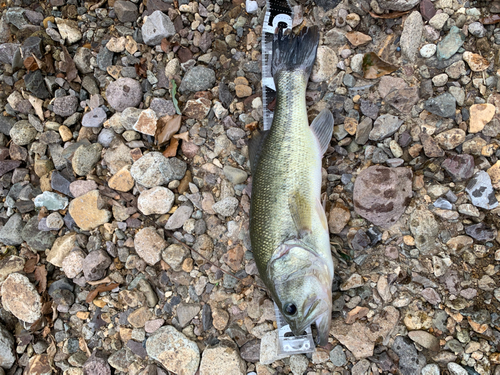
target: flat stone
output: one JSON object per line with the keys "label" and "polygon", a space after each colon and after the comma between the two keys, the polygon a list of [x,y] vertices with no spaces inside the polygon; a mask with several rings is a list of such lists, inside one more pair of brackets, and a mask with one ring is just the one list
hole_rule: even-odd
{"label": "flat stone", "polygon": [[211,106],[211,101],[205,98],[200,98],[193,100],[189,100],[187,101],[183,111],[183,114],[189,118],[192,118],[198,120],[203,120],[208,114],[210,110]]}
{"label": "flat stone", "polygon": [[21,146],[27,145],[31,143],[36,137],[38,133],[36,129],[26,120],[22,120],[17,122],[16,122],[9,132],[9,134],[12,140],[16,145]]}
{"label": "flat stone", "polygon": [[495,114],[495,106],[491,104],[474,104],[469,108],[470,116],[469,133],[477,133],[482,131],[487,123],[490,122]]}
{"label": "flat stone", "polygon": [[42,305],[40,296],[27,277],[18,273],[11,273],[1,286],[2,298],[2,303],[4,308],[9,311],[17,318],[28,323],[33,323],[42,317],[41,311]]}
{"label": "flat stone", "polygon": [[107,361],[107,359],[102,352],[94,351],[90,357],[86,360],[83,366],[83,375],[89,375],[93,374],[98,375],[111,375],[111,370],[110,366]]}
{"label": "flat stone", "polygon": [[79,27],[77,22],[69,19],[56,18],[55,21],[58,27],[58,31],[63,39],[67,40],[68,44],[72,44],[77,42],[82,39],[82,34]]}
{"label": "flat stone", "polygon": [[143,134],[155,136],[156,132],[157,124],[157,117],[155,112],[151,109],[148,109],[141,112],[138,118],[136,123],[133,125],[133,129]]}
{"label": "flat stone", "polygon": [[208,347],[203,351],[202,357],[199,370],[199,375],[216,375],[223,374],[246,375],[246,366],[239,353],[238,348],[234,342],[227,340],[221,340],[216,346]]}
{"label": "flat stone", "polygon": [[447,365],[448,370],[449,370],[452,375],[468,375],[468,373],[463,367],[458,364],[454,362],[449,362]]}
{"label": "flat stone", "polygon": [[125,166],[110,178],[108,182],[109,187],[112,189],[123,192],[126,192],[130,190],[134,187],[134,180],[130,172],[130,166]]}
{"label": "flat stone", "polygon": [[119,21],[124,23],[127,22],[135,22],[138,17],[138,12],[137,7],[134,3],[130,1],[125,1],[119,0],[114,3],[114,7],[115,13]]}
{"label": "flat stone", "polygon": [[478,241],[490,241],[494,240],[497,236],[497,229],[494,227],[484,223],[474,224],[475,225],[466,226],[465,229],[466,234]]}
{"label": "flat stone", "polygon": [[400,44],[403,55],[411,62],[414,63],[417,57],[418,48],[423,31],[424,26],[421,14],[417,11],[413,11],[407,18],[405,21],[402,33],[401,35]]}
{"label": "flat stone", "polygon": [[410,229],[415,241],[416,247],[423,253],[431,251],[436,247],[435,240],[439,232],[439,226],[432,213],[428,210],[424,208],[418,208],[410,215]]}
{"label": "flat stone", "polygon": [[69,206],[69,212],[71,216],[80,229],[88,231],[106,223],[110,220],[111,214],[108,210],[102,209],[103,203],[98,190],[93,190],[72,200]]}
{"label": "flat stone", "polygon": [[10,369],[13,365],[15,363],[16,359],[14,348],[15,343],[14,338],[10,332],[2,325],[0,325],[0,368]]}
{"label": "flat stone", "polygon": [[38,98],[42,99],[46,99],[50,98],[50,93],[47,88],[45,84],[44,78],[40,70],[35,70],[35,71],[27,73],[24,78],[25,82],[26,88]]}
{"label": "flat stone", "polygon": [[140,103],[142,99],[142,89],[139,82],[131,78],[121,78],[109,84],[106,90],[106,99],[113,109],[120,112],[129,107],[137,107]]}
{"label": "flat stone", "polygon": [[434,351],[438,351],[439,349],[439,339],[434,336],[426,331],[417,330],[415,331],[411,331],[408,333],[408,337],[415,342],[427,349]]}
{"label": "flat stone", "polygon": [[312,71],[310,78],[312,82],[322,82],[327,80],[331,78],[337,71],[338,58],[334,50],[327,46],[319,46],[318,48],[316,61]]}
{"label": "flat stone", "polygon": [[181,84],[179,88],[180,92],[190,92],[205,91],[211,89],[216,80],[215,73],[212,69],[202,66],[195,66],[188,71],[183,77]]}
{"label": "flat stone", "polygon": [[193,212],[193,207],[189,205],[183,205],[178,208],[168,220],[165,226],[165,229],[170,230],[181,228],[184,224],[191,216]]}
{"label": "flat stone", "polygon": [[338,234],[345,228],[351,217],[350,210],[341,203],[337,203],[331,207],[329,215],[328,224],[330,232],[334,234]]}
{"label": "flat stone", "polygon": [[191,341],[184,335],[171,326],[166,326],[160,328],[147,339],[146,344],[146,350],[149,356],[160,363],[169,371],[180,374],[193,375],[197,372],[200,361],[200,354],[199,349],[195,342]]}
{"label": "flat stone", "polygon": [[451,58],[462,46],[465,40],[465,36],[459,28],[455,26],[452,26],[449,32],[437,45],[437,60],[447,60]]}
{"label": "flat stone", "polygon": [[90,145],[82,145],[77,148],[73,156],[72,162],[72,166],[75,173],[80,176],[85,176],[91,172],[92,170],[101,159],[101,152],[103,148],[101,144],[97,143],[94,143]]}
{"label": "flat stone", "polygon": [[90,252],[85,258],[83,262],[83,270],[84,276],[87,281],[94,281],[102,279],[106,276],[107,271],[112,261],[105,250],[101,249],[97,249]]}
{"label": "flat stone", "polygon": [[344,291],[352,289],[357,288],[364,285],[366,283],[365,282],[360,274],[355,273],[351,275],[350,276],[345,282],[341,284],[340,289],[342,291]]}
{"label": "flat stone", "polygon": [[485,70],[489,67],[490,63],[490,61],[482,56],[468,51],[467,51],[463,53],[463,58],[467,63],[473,72],[480,72]]}
{"label": "flat stone", "polygon": [[444,156],[444,152],[439,146],[435,140],[429,135],[425,133],[421,133],[423,134],[420,134],[420,139],[422,143],[424,150],[424,152],[427,157],[432,158],[440,157]]}
{"label": "flat stone", "polygon": [[438,134],[435,138],[436,142],[443,148],[446,150],[451,150],[457,147],[462,144],[465,140],[466,134],[462,129],[451,129]]}
{"label": "flat stone", "polygon": [[473,156],[466,154],[459,154],[461,155],[456,155],[443,161],[442,166],[445,171],[451,176],[454,181],[462,181],[467,180],[472,177],[475,165]]}
{"label": "flat stone", "polygon": [[175,196],[173,192],[167,188],[160,186],[158,186],[151,189],[142,191],[139,196],[137,201],[138,209],[145,215],[164,214],[170,211],[174,203]]}
{"label": "flat stone", "polygon": [[16,213],[12,215],[2,228],[0,230],[0,242],[7,246],[17,246],[23,244],[22,232],[24,225],[21,214],[20,213]]}
{"label": "flat stone", "polygon": [[426,101],[424,105],[424,109],[436,115],[443,117],[454,117],[456,108],[456,101],[453,95],[447,92],[435,97],[431,98]]}
{"label": "flat stone", "polygon": [[226,177],[231,183],[235,185],[240,184],[245,182],[248,176],[247,172],[244,171],[238,168],[236,168],[229,166],[224,166],[223,170],[224,174]]}
{"label": "flat stone", "polygon": [[51,248],[55,240],[55,236],[50,232],[40,231],[38,228],[38,217],[34,216],[27,222],[23,229],[21,234],[23,239],[28,245],[32,250],[39,251],[44,251],[47,249]]}
{"label": "flat stone", "polygon": [[95,181],[91,180],[76,180],[78,181],[71,182],[69,188],[71,193],[75,198],[97,189],[97,185]]}
{"label": "flat stone", "polygon": [[39,208],[44,207],[48,209],[46,210],[53,211],[62,210],[66,208],[68,204],[68,198],[59,194],[53,192],[45,191],[36,197],[35,196],[34,203],[35,207]]}
{"label": "flat stone", "polygon": [[161,237],[153,227],[148,227],[140,230],[135,236],[134,241],[135,249],[138,255],[147,263],[151,265],[154,265],[160,261],[162,251],[166,248],[167,244],[165,240]]}
{"label": "flat stone", "polygon": [[406,168],[389,168],[381,166],[372,166],[362,171],[356,179],[354,185],[353,198],[355,211],[361,216],[377,225],[385,227],[393,225],[403,213],[408,205],[412,196],[412,171]]}
{"label": "flat stone", "polygon": [[161,43],[162,39],[171,37],[176,33],[175,26],[167,15],[158,9],[148,16],[142,27],[142,34],[144,42],[149,45],[155,46]]}
{"label": "flat stone", "polygon": [[478,171],[470,181],[467,185],[466,190],[470,197],[471,201],[474,206],[490,210],[494,208],[498,207],[498,201],[495,196],[490,177],[486,171]]}
{"label": "flat stone", "polygon": [[375,141],[382,140],[392,135],[400,128],[404,121],[395,116],[389,114],[385,114],[378,117],[374,124],[373,128],[369,135],[369,139]]}
{"label": "flat stone", "polygon": [[76,233],[70,232],[61,237],[58,237],[54,242],[50,250],[47,250],[46,253],[47,261],[52,264],[58,267],[62,267],[63,262],[66,257],[72,251],[76,244]]}
{"label": "flat stone", "polygon": [[419,2],[419,0],[382,0],[379,5],[382,9],[386,9],[396,11],[406,11],[411,9],[416,6]]}
{"label": "flat stone", "polygon": [[415,347],[411,341],[407,337],[403,336],[397,336],[394,341],[392,346],[392,350],[399,356],[399,369],[402,375],[409,375],[420,374],[422,369],[426,364],[426,360],[423,355],[419,355]]}
{"label": "flat stone", "polygon": [[100,107],[97,107],[90,111],[85,114],[82,119],[82,126],[96,128],[101,126],[107,118],[106,112]]}

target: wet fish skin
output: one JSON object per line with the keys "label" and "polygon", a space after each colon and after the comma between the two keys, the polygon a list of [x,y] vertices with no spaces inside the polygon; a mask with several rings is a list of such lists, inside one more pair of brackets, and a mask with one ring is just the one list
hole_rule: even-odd
{"label": "wet fish skin", "polygon": [[333,264],[330,248],[328,227],[324,210],[320,202],[321,184],[321,165],[322,155],[330,140],[333,128],[333,117],[329,111],[320,114],[310,127],[308,122],[305,95],[307,84],[316,53],[319,36],[318,28],[314,27],[297,37],[278,35],[275,39],[273,62],[273,71],[277,92],[277,99],[272,128],[253,143],[252,149],[257,150],[251,157],[253,178],[250,217],[250,235],[253,253],[260,275],[294,334],[299,334],[312,323],[316,323],[318,330],[318,342],[323,345],[327,342],[332,310],[331,291],[333,276]]}

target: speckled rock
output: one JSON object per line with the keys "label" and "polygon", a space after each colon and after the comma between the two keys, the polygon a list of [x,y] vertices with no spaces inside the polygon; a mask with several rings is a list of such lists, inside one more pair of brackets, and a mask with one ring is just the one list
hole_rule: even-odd
{"label": "speckled rock", "polygon": [[42,305],[40,296],[27,277],[18,273],[12,273],[7,278],[2,285],[1,289],[3,306],[15,316],[19,319],[28,323],[33,323],[41,317],[41,311]]}
{"label": "speckled rock", "polygon": [[236,344],[228,340],[221,340],[216,346],[205,348],[201,360],[199,372],[200,375],[212,375],[227,374],[242,375],[246,374],[246,366],[240,355]]}
{"label": "speckled rock", "polygon": [[167,245],[166,241],[158,234],[154,227],[148,227],[140,230],[135,236],[134,243],[136,251],[141,258],[149,264],[153,265],[160,261],[161,257],[161,253]]}
{"label": "speckled rock", "polygon": [[121,78],[116,81],[110,83],[106,90],[106,97],[109,103],[115,110],[120,112],[124,110],[129,107],[137,107],[140,103],[142,99],[142,90],[139,82],[131,78]]}

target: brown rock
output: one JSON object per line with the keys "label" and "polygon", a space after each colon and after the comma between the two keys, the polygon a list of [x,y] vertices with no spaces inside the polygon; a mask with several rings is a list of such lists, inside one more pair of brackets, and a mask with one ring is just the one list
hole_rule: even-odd
{"label": "brown rock", "polygon": [[350,210],[341,203],[336,203],[330,210],[328,223],[330,232],[334,234],[337,234],[341,232],[350,220]]}
{"label": "brown rock", "polygon": [[246,85],[245,85],[240,84],[235,86],[235,92],[237,97],[242,98],[248,97],[248,96],[252,95],[252,88]]}
{"label": "brown rock", "polygon": [[485,70],[489,67],[490,63],[488,59],[485,58],[478,54],[475,54],[469,51],[465,51],[463,55],[463,60],[467,62],[472,71],[476,72],[480,72]]}
{"label": "brown rock", "polygon": [[111,217],[111,213],[107,210],[102,209],[103,203],[98,190],[93,190],[72,200],[69,206],[69,212],[71,216],[80,229],[85,230],[91,230],[109,221]]}
{"label": "brown rock", "polygon": [[439,146],[435,140],[429,135],[425,133],[421,133],[423,134],[420,134],[420,139],[422,143],[425,155],[431,158],[444,156],[444,152]]}
{"label": "brown rock", "polygon": [[67,126],[63,125],[61,125],[58,130],[62,140],[64,142],[70,141],[73,137],[73,133],[71,131]]}
{"label": "brown rock", "polygon": [[229,314],[224,310],[219,308],[215,308],[212,312],[213,324],[214,327],[219,330],[222,331],[225,329],[229,320]]}
{"label": "brown rock", "polygon": [[108,184],[110,188],[122,192],[126,192],[132,189],[134,185],[134,180],[130,172],[130,166],[125,166],[108,180]]}
{"label": "brown rock", "polygon": [[151,317],[153,316],[148,307],[141,307],[130,314],[127,319],[130,324],[135,328],[142,328]]}
{"label": "brown rock", "polygon": [[35,355],[29,360],[29,366],[28,373],[31,375],[50,375],[53,373],[52,368],[49,361],[49,356],[46,354],[41,354]]}
{"label": "brown rock", "polygon": [[437,135],[435,138],[438,144],[446,150],[451,150],[457,147],[462,144],[465,140],[466,134],[464,130],[458,129],[450,129],[452,130],[445,131]]}
{"label": "brown rock", "polygon": [[345,34],[346,37],[353,46],[355,47],[364,45],[372,41],[371,37],[367,35],[357,31],[352,31],[354,32],[349,32]]}
{"label": "brown rock", "polygon": [[500,182],[500,161],[497,161],[494,165],[487,170],[487,172],[489,175],[491,179],[492,184],[496,184],[496,183]]}
{"label": "brown rock", "polygon": [[495,113],[495,106],[491,104],[475,104],[470,107],[470,118],[469,133],[477,133],[482,131],[486,124],[492,120]]}
{"label": "brown rock", "polygon": [[356,133],[358,122],[356,119],[348,117],[347,116],[344,120],[344,129],[351,135],[357,134]]}
{"label": "brown rock", "polygon": [[142,111],[138,118],[137,122],[133,125],[133,129],[143,134],[152,135],[150,136],[155,136],[157,127],[157,119],[156,114],[151,108],[146,110]]}
{"label": "brown rock", "polygon": [[195,100],[188,100],[184,109],[183,114],[189,118],[193,118],[199,120],[201,120],[205,118],[210,110],[211,106],[211,101],[205,98],[200,98]]}
{"label": "brown rock", "polygon": [[376,225],[387,227],[393,225],[403,213],[410,202],[412,195],[412,173],[410,169],[404,168],[391,168],[380,166],[372,166],[362,171],[357,177],[354,185],[353,198],[355,211],[361,216],[369,220]]}
{"label": "brown rock", "polygon": [[76,233],[70,232],[61,237],[58,237],[54,242],[51,249],[46,251],[46,258],[48,262],[58,267],[62,267],[62,264],[67,255],[72,251],[76,244]]}
{"label": "brown rock", "polygon": [[2,285],[1,289],[2,297],[2,303],[4,308],[12,313],[17,318],[28,323],[33,323],[41,318],[41,309],[42,305],[40,296],[27,277],[18,273],[12,273],[7,278]]}
{"label": "brown rock", "polygon": [[54,170],[54,165],[51,159],[36,159],[34,165],[34,170],[37,176],[41,177],[49,173],[50,171]]}
{"label": "brown rock", "polygon": [[148,227],[140,230],[136,235],[134,241],[135,249],[139,256],[148,264],[153,265],[160,261],[161,255],[162,250],[166,248],[167,244],[165,240],[158,234],[154,227]]}
{"label": "brown rock", "polygon": [[464,235],[459,235],[459,236],[451,238],[446,244],[448,248],[449,248],[454,251],[456,251],[464,249],[471,248],[474,242],[472,238],[468,236]]}
{"label": "brown rock", "polygon": [[426,331],[417,330],[415,331],[410,331],[408,334],[409,338],[420,345],[427,349],[434,351],[440,350],[439,349],[439,339],[434,336]]}
{"label": "brown rock", "polygon": [[366,307],[356,306],[355,308],[348,312],[345,321],[346,324],[352,324],[357,320],[359,320],[363,318],[368,314],[370,310]]}

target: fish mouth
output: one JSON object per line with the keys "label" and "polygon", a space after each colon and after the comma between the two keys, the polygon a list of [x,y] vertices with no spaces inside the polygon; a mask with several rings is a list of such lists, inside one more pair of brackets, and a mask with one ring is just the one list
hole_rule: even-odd
{"label": "fish mouth", "polygon": [[316,343],[322,346],[327,344],[331,319],[330,310],[327,303],[323,300],[317,297],[308,308],[304,318],[301,322],[301,324],[296,324],[299,322],[290,322],[290,328],[295,336],[303,335],[303,334],[307,327],[314,322],[316,325],[318,333],[316,339]]}

